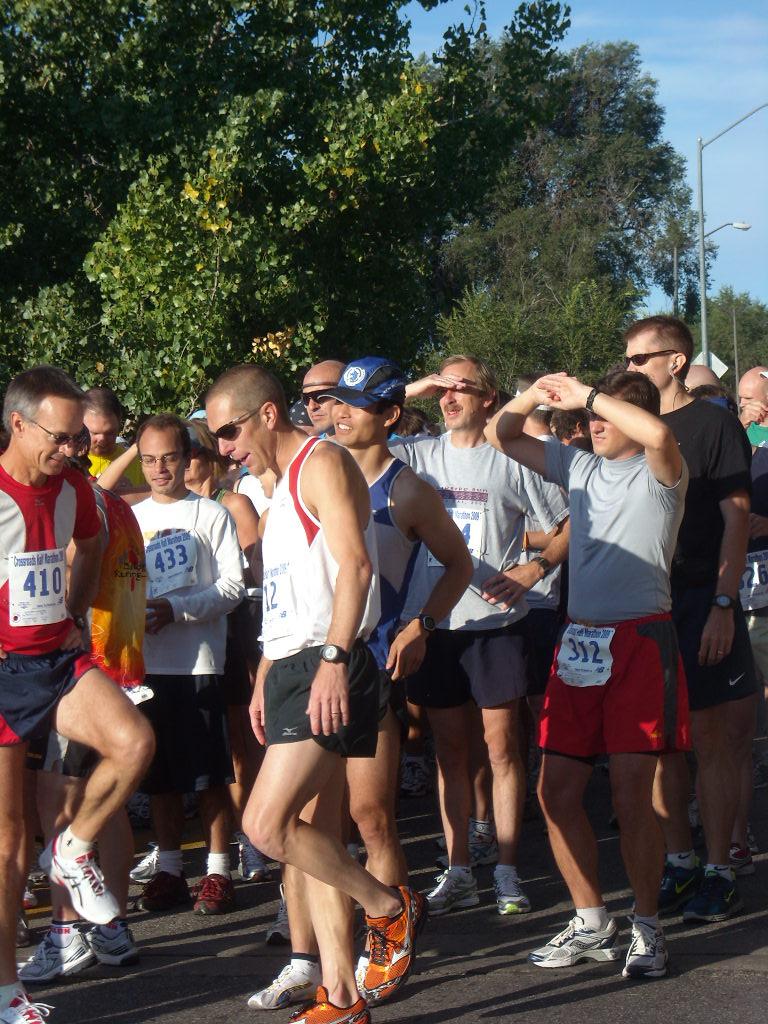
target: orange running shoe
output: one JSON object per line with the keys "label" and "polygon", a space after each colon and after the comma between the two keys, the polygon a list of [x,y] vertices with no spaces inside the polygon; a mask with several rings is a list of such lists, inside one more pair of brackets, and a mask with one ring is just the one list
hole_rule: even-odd
{"label": "orange running shoe", "polygon": [[427,919],[427,908],[424,896],[410,887],[401,886],[397,888],[403,902],[403,908],[400,914],[392,918],[365,918],[369,931],[369,960],[361,992],[369,1003],[378,1003],[391,997],[402,985],[409,975],[416,953],[416,940]]}
{"label": "orange running shoe", "polygon": [[340,1007],[330,1002],[327,989],[321,985],[317,990],[314,1002],[295,1012],[291,1015],[290,1020],[294,1024],[370,1024],[371,1020],[364,998],[360,998],[351,1007]]}

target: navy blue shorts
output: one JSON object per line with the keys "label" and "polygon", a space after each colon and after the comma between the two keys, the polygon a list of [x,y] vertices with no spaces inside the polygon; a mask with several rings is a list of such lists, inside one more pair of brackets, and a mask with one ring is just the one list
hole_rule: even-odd
{"label": "navy blue shorts", "polygon": [[0,746],[11,746],[42,736],[47,735],[55,708],[62,697],[91,669],[96,667],[90,655],[82,650],[64,651],[58,649],[47,654],[35,655],[8,653],[6,658],[0,661]]}

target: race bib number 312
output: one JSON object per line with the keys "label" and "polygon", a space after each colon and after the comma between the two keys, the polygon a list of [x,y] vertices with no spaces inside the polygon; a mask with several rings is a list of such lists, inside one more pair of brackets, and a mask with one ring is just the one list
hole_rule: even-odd
{"label": "race bib number 312", "polygon": [[9,611],[10,625],[14,627],[48,625],[64,621],[67,617],[65,602],[66,575],[65,550],[61,548],[35,552],[9,554],[8,559]]}
{"label": "race bib number 312", "polygon": [[589,627],[570,622],[563,633],[557,659],[557,674],[563,682],[569,685],[583,687],[604,685],[610,678],[613,661],[610,644],[615,632],[615,628],[605,627]]}

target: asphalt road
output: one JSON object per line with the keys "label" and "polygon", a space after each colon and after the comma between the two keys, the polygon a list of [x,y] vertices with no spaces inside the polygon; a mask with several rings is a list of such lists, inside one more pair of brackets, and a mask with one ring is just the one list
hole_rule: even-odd
{"label": "asphalt road", "polygon": [[[554,866],[541,821],[526,822],[519,868],[534,910],[517,918],[499,918],[493,900],[491,867],[478,870],[482,905],[429,921],[422,936],[416,967],[400,998],[373,1011],[373,1021],[441,1022],[525,1020],[526,1024],[617,1024],[661,1020],[676,1024],[757,1024],[765,1021],[768,998],[768,852],[757,854],[755,875],[739,880],[745,911],[723,925],[684,925],[678,916],[665,924],[672,962],[667,978],[637,983],[621,979],[621,962],[547,971],[527,964],[526,953],[564,927],[572,912]],[[289,1012],[250,1011],[245,1004],[249,994],[272,978],[286,961],[281,949],[264,945],[264,934],[277,909],[277,882],[237,884],[238,908],[226,916],[205,919],[186,911],[163,915],[131,914],[131,926],[142,951],[140,965],[121,969],[94,967],[63,983],[34,987],[34,998],[55,1006],[52,1022],[143,1024],[149,1022],[209,1024],[243,1020],[261,1022],[287,1020]],[[607,777],[598,771],[589,790],[589,803],[600,840],[602,880],[609,910],[619,918],[625,937],[631,900],[619,856],[618,834],[608,826],[609,798]],[[426,889],[437,872],[434,862],[439,825],[432,799],[402,801],[400,822],[415,886]],[[761,851],[768,851],[768,789],[757,790],[752,818]],[[185,854],[185,869],[190,879],[201,875],[202,850],[191,848]],[[49,917],[42,904],[30,922],[42,929]]]}

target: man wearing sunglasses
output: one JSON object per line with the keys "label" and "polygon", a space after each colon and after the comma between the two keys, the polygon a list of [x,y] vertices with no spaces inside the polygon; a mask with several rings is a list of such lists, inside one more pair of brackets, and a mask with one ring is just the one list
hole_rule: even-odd
{"label": "man wearing sunglasses", "polygon": [[692,399],[684,384],[693,353],[693,338],[684,322],[669,316],[655,316],[636,322],[625,334],[627,366],[653,380],[660,392],[662,418],[675,435],[691,476],[672,569],[672,610],[686,673],[691,713],[691,734],[698,765],[698,786],[708,860],[703,870],[695,855],[687,814],[690,781],[684,755],[675,753],[660,758],[655,798],[665,833],[667,860],[660,898],[661,913],[682,909],[685,920],[722,921],[741,907],[728,858],[739,790],[738,764],[753,735],[756,678],[745,618],[738,597],[747,549],[751,488],[749,443],[739,422],[729,411],[710,402]]}
{"label": "man wearing sunglasses", "polygon": [[337,360],[325,360],[309,368],[303,379],[301,397],[312,425],[312,434],[316,436],[332,434],[334,429],[331,412],[334,402],[327,394],[328,390],[338,385],[345,364]]}
{"label": "man wearing sunglasses", "polygon": [[244,597],[242,557],[233,520],[222,504],[189,491],[184,480],[193,449],[190,431],[176,415],[160,414],[147,419],[136,434],[139,457],[151,495],[133,508],[144,538],[148,583],[144,650],[146,684],[155,695],[139,706],[154,727],[158,749],[141,787],[150,797],[158,847],[157,873],[147,884],[140,903],[143,909],[154,913],[190,903],[190,893],[182,868],[183,794],[197,792],[208,851],[206,871],[197,890],[193,911],[201,915],[220,914],[234,906],[229,854],[231,827],[227,786],[234,780],[226,724],[226,708],[220,682],[226,659],[227,616]]}
{"label": "man wearing sunglasses", "polygon": [[[42,1024],[44,1011],[29,1002],[17,979],[15,956],[16,917],[24,880],[23,779],[28,740],[46,735],[51,726],[65,737],[93,748],[100,756],[72,822],[44,851],[40,863],[53,882],[65,886],[79,915],[96,924],[107,925],[119,916],[119,904],[107,889],[94,855],[95,840],[109,819],[125,804],[153,754],[153,735],[139,713],[82,648],[86,613],[93,601],[100,574],[101,534],[94,495],[85,477],[67,467],[64,450],[82,430],[85,395],[63,371],[48,365],[24,371],[11,381],[5,395],[3,419],[11,440],[0,458],[0,647],[5,654],[0,661],[0,785],[4,806],[0,839],[0,1020],[5,1024]],[[75,551],[67,588],[65,552],[71,541]]]}
{"label": "man wearing sunglasses", "polygon": [[243,818],[243,827],[250,840],[270,857],[305,872],[313,925],[319,949],[323,981],[312,1004],[301,1013],[303,1024],[367,1024],[370,1018],[356,984],[347,897],[363,906],[371,939],[382,964],[395,963],[401,976],[407,976],[415,954],[415,939],[424,919],[424,899],[407,886],[386,887],[349,856],[340,839],[347,757],[375,757],[379,719],[379,676],[374,657],[365,642],[379,620],[380,604],[375,537],[368,486],[361,471],[343,447],[307,435],[291,424],[283,390],[274,376],[254,365],[235,367],[219,377],[207,394],[206,412],[222,454],[239,461],[257,476],[271,468],[277,478],[263,540],[264,654],[259,666],[250,709],[254,732],[268,748]]}

